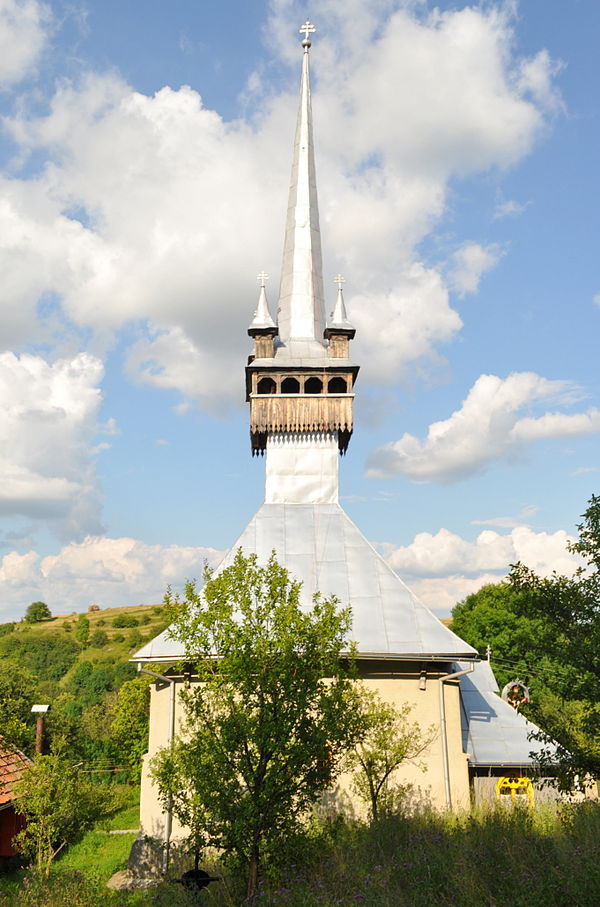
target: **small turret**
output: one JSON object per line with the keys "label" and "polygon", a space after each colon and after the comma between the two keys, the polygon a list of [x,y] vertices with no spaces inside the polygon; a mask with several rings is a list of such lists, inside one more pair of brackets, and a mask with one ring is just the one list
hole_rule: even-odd
{"label": "small turret", "polygon": [[263,271],[256,277],[260,282],[260,291],[258,303],[251,323],[248,329],[248,333],[255,341],[254,358],[263,359],[274,357],[274,340],[278,333],[278,329],[270,314],[266,293],[266,282],[269,276]]}
{"label": "small turret", "polygon": [[354,338],[356,331],[349,321],[347,316],[343,294],[343,284],[345,280],[339,273],[335,279],[338,286],[336,304],[324,333],[325,338],[329,341],[329,357],[334,358],[347,358],[349,354],[349,341]]}

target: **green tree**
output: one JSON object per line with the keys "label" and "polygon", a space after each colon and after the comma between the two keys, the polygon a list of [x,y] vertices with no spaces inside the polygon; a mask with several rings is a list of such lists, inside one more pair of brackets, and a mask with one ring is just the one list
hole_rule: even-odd
{"label": "green tree", "polygon": [[33,860],[38,871],[48,874],[53,860],[65,846],[75,841],[103,815],[112,812],[111,798],[107,797],[106,790],[83,780],[77,768],[58,755],[38,756],[26,770],[21,779],[15,786],[15,809],[27,820],[24,829],[14,838],[17,848]]}
{"label": "green tree", "polygon": [[150,677],[142,676],[126,681],[120,688],[113,710],[113,715],[111,727],[111,735],[117,747],[120,759],[133,771],[139,776],[142,758],[148,748],[149,709],[150,699]]}
{"label": "green tree", "polygon": [[[530,690],[531,701],[520,710],[541,728],[537,738],[546,745],[542,750],[542,761],[548,774],[556,773],[556,744],[559,743],[559,757],[563,767],[559,775],[562,784],[568,788],[576,775],[584,773],[581,756],[586,753],[587,770],[592,771],[600,753],[597,733],[590,721],[595,709],[588,697],[592,693],[585,674],[574,662],[579,654],[570,652],[571,645],[568,626],[552,620],[532,590],[526,591],[517,575],[523,578],[529,571],[518,564],[511,575],[514,581],[485,586],[456,605],[453,611],[452,630],[484,654],[490,645],[492,666],[500,687],[517,677],[526,682]],[[566,578],[556,578],[560,587]],[[542,580],[542,585],[555,582]]]}
{"label": "green tree", "polygon": [[25,669],[18,669],[10,663],[0,662],[0,734],[10,744],[20,749],[29,750],[32,746],[34,734],[34,724],[31,714],[31,707],[35,699],[35,677]]}
{"label": "green tree", "polygon": [[544,616],[521,614],[521,593],[507,581],[484,586],[455,605],[452,611],[452,630],[485,656],[487,647],[491,649],[494,671],[501,686],[518,675],[523,679],[547,674],[552,676],[556,668],[555,660],[550,658],[548,645],[553,631]]}
{"label": "green tree", "polygon": [[154,760],[153,772],[162,800],[191,831],[195,844],[209,843],[237,856],[246,867],[249,898],[255,894],[264,856],[292,831],[311,804],[330,786],[339,769],[340,758],[357,739],[360,732],[356,690],[340,659],[350,625],[350,611],[338,609],[337,599],[323,599],[316,594],[311,611],[302,610],[299,603],[300,586],[272,555],[266,566],[260,567],[255,554],[246,559],[239,550],[232,565],[215,577],[205,570],[205,586],[200,595],[193,583],[187,585],[184,605],[172,604],[174,624],[171,634],[185,646],[186,661],[194,664],[200,682],[182,694],[187,718],[182,737]]}
{"label": "green tree", "polygon": [[[581,556],[584,562],[572,578],[556,574],[543,578],[522,563],[513,566],[509,577],[513,588],[519,592],[517,612],[522,617],[542,620],[550,630],[545,641],[548,655],[557,666],[552,681],[552,690],[567,701],[577,701],[581,704],[580,717],[572,734],[560,719],[550,720],[545,727],[548,736],[559,742],[559,755],[562,767],[561,780],[566,787],[572,786],[577,776],[600,777],[600,497],[593,495],[578,527],[578,540],[567,545],[570,551]],[[549,745],[546,756],[552,758],[552,747]]]}
{"label": "green tree", "polygon": [[362,739],[358,742],[349,757],[349,768],[354,769],[353,784],[355,792],[369,805],[373,821],[377,821],[382,813],[391,813],[399,806],[411,787],[393,782],[393,775],[402,764],[416,761],[435,739],[436,731],[433,726],[424,731],[417,722],[410,723],[409,718],[412,708],[408,703],[400,708],[385,702],[374,692],[363,690],[360,701],[360,710],[364,727]]}
{"label": "green tree", "polygon": [[76,664],[64,686],[86,705],[99,702],[105,692],[115,689],[118,685],[116,680],[117,666],[113,663],[108,661],[98,663],[85,660]]}
{"label": "green tree", "polygon": [[80,614],[76,622],[74,632],[74,636],[78,643],[84,648],[88,645],[90,633],[90,622],[85,614]]}
{"label": "green tree", "polygon": [[25,621],[29,623],[35,623],[52,617],[50,610],[44,602],[40,601],[34,601],[28,607],[25,616]]}

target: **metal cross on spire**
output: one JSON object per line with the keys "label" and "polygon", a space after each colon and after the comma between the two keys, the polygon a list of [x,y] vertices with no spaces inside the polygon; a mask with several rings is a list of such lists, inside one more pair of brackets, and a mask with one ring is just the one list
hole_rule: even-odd
{"label": "metal cross on spire", "polygon": [[345,283],[345,279],[342,275],[338,273],[338,274],[334,279],[334,283],[336,283],[338,287],[338,291],[343,289],[343,284]]}
{"label": "metal cross on spire", "polygon": [[263,270],[258,274],[256,279],[260,281],[260,284],[261,288],[265,288],[266,284],[266,282],[269,278],[269,275]]}
{"label": "metal cross on spire", "polygon": [[307,19],[303,25],[299,30],[300,33],[304,33],[304,38],[301,45],[305,48],[309,48],[312,45],[308,36],[316,31],[316,27]]}

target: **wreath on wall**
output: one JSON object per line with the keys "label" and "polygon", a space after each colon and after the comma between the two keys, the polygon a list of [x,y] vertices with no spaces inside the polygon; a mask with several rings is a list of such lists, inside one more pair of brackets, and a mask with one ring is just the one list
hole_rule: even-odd
{"label": "wreath on wall", "polygon": [[516,679],[506,684],[503,689],[501,694],[501,698],[517,711],[523,705],[530,702],[530,697],[529,690],[525,683]]}

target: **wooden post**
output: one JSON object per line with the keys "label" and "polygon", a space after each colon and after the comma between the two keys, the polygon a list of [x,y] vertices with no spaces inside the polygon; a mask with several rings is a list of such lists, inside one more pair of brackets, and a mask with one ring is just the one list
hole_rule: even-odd
{"label": "wooden post", "polygon": [[41,755],[43,752],[43,741],[44,719],[44,714],[38,714],[36,724],[35,751],[36,753]]}

